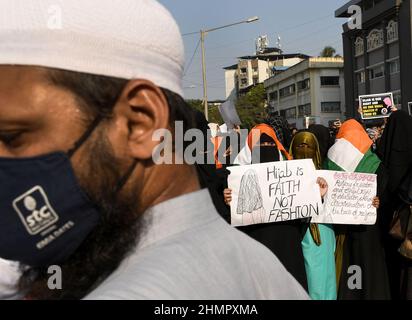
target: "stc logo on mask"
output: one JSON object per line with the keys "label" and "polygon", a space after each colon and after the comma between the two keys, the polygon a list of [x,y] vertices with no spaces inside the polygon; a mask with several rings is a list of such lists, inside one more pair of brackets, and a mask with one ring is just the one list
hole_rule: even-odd
{"label": "stc logo on mask", "polygon": [[13,201],[13,207],[19,215],[29,234],[34,235],[38,234],[52,225],[60,219],[51,206],[49,202],[46,194],[40,186],[36,186]]}

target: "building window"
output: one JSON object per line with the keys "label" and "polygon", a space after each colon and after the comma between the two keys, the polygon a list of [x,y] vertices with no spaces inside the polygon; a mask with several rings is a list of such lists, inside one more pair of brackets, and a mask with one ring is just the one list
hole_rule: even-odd
{"label": "building window", "polygon": [[278,91],[273,91],[275,92],[270,92],[269,94],[269,98],[272,102],[273,101],[278,99]]}
{"label": "building window", "polygon": [[310,79],[306,79],[297,83],[298,89],[299,90],[306,90],[310,88]]}
{"label": "building window", "polygon": [[270,101],[269,102],[269,108],[273,110],[274,108],[275,110],[276,102],[277,101],[272,100]]}
{"label": "building window", "polygon": [[390,43],[398,40],[398,24],[396,21],[392,20],[388,23],[387,30],[387,39],[388,43]]}
{"label": "building window", "polygon": [[247,72],[247,68],[241,68],[240,70],[241,74],[246,74]]}
{"label": "building window", "polygon": [[355,56],[359,56],[364,54],[364,42],[363,38],[359,37],[357,37],[355,43]]}
{"label": "building window", "polygon": [[292,95],[296,92],[296,88],[294,84],[289,86],[288,86],[284,88],[280,89],[279,93],[281,98],[284,97]]}
{"label": "building window", "polygon": [[254,77],[253,80],[253,85],[257,85],[259,83],[259,79]]}
{"label": "building window", "polygon": [[375,7],[384,0],[364,0],[363,5],[363,9],[366,11],[371,9]]}
{"label": "building window", "polygon": [[339,86],[339,77],[337,76],[324,76],[326,77],[321,77],[321,86]]}
{"label": "building window", "polygon": [[274,100],[270,101],[269,102],[269,110],[270,108],[272,113],[275,109],[276,105],[276,101],[272,101]]}
{"label": "building window", "polygon": [[288,118],[296,118],[296,107],[294,107],[292,108],[286,109],[285,112],[285,117]]}
{"label": "building window", "polygon": [[374,67],[370,69],[369,70],[369,76],[370,80],[371,80],[383,77],[385,73],[384,72],[384,67],[383,65],[379,65],[379,66]]}
{"label": "building window", "polygon": [[258,69],[259,68],[255,67],[251,70],[253,70],[253,73],[258,73]]}
{"label": "building window", "polygon": [[370,51],[377,49],[383,46],[384,44],[384,39],[383,30],[373,29],[369,34],[367,38],[367,50]]}
{"label": "building window", "polygon": [[361,71],[356,73],[357,82],[360,83],[365,83],[366,81],[366,73],[365,71]]}
{"label": "building window", "polygon": [[399,73],[400,71],[400,63],[399,59],[395,59],[397,60],[390,61],[388,64],[389,66],[389,70],[390,74],[392,74]]}
{"label": "building window", "polygon": [[244,86],[248,84],[248,83],[247,79],[243,78],[242,80],[241,78],[241,85]]}
{"label": "building window", "polygon": [[304,104],[306,105],[302,105],[298,106],[298,116],[301,117],[306,116],[310,116],[311,114],[311,104]]}
{"label": "building window", "polygon": [[341,103],[339,102],[322,102],[321,105],[321,112],[324,113],[341,113]]}

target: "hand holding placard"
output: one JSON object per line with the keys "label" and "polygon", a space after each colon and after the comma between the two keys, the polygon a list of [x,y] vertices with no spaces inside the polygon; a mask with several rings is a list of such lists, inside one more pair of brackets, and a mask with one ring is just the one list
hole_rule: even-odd
{"label": "hand holding placard", "polygon": [[362,119],[376,119],[388,117],[390,116],[392,112],[396,111],[394,107],[393,94],[391,93],[383,93],[379,94],[359,96],[359,100],[360,106],[359,110],[362,116]]}
{"label": "hand holding placard", "polygon": [[321,203],[321,199],[319,189],[317,182],[317,174],[312,160],[303,160],[285,161],[234,167],[227,168],[231,171],[228,181],[229,189],[232,189],[231,198],[231,217],[232,225],[237,226],[265,223],[278,222],[307,218],[319,214]]}
{"label": "hand holding placard", "polygon": [[339,172],[333,171],[325,171],[318,171],[318,175],[325,178],[329,185],[329,189],[324,199],[324,205],[320,215],[312,218],[313,223],[343,224],[354,225],[373,225],[376,221],[376,209],[374,206],[374,202],[376,194],[377,184],[376,175],[372,174]]}

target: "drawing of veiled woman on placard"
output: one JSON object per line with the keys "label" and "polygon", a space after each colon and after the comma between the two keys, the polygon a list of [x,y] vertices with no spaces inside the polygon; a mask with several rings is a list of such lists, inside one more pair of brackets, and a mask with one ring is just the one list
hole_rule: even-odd
{"label": "drawing of veiled woman on placard", "polygon": [[244,173],[241,180],[239,193],[237,207],[237,214],[242,215],[242,224],[245,225],[259,224],[264,222],[265,211],[263,207],[263,203],[262,194],[257,174],[255,170],[251,169]]}

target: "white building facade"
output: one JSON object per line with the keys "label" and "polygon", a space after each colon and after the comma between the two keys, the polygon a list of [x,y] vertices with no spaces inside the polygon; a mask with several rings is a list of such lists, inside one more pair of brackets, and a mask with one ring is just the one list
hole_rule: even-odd
{"label": "white building facade", "polygon": [[285,71],[268,79],[264,83],[268,98],[268,104],[269,112],[279,114],[285,117],[291,126],[300,129],[307,128],[308,124],[314,123],[329,126],[329,123],[338,119],[345,120],[345,101],[344,78],[344,63],[342,58],[331,58],[314,57],[305,60],[291,67]]}
{"label": "white building facade", "polygon": [[283,54],[281,50],[276,48],[266,48],[268,52],[259,54],[252,56],[248,56],[240,57],[237,64],[225,68],[225,82],[226,100],[234,91],[237,97],[252,87],[263,82],[275,74],[277,68],[283,68],[282,71],[287,68],[296,64],[309,57],[302,54]]}

